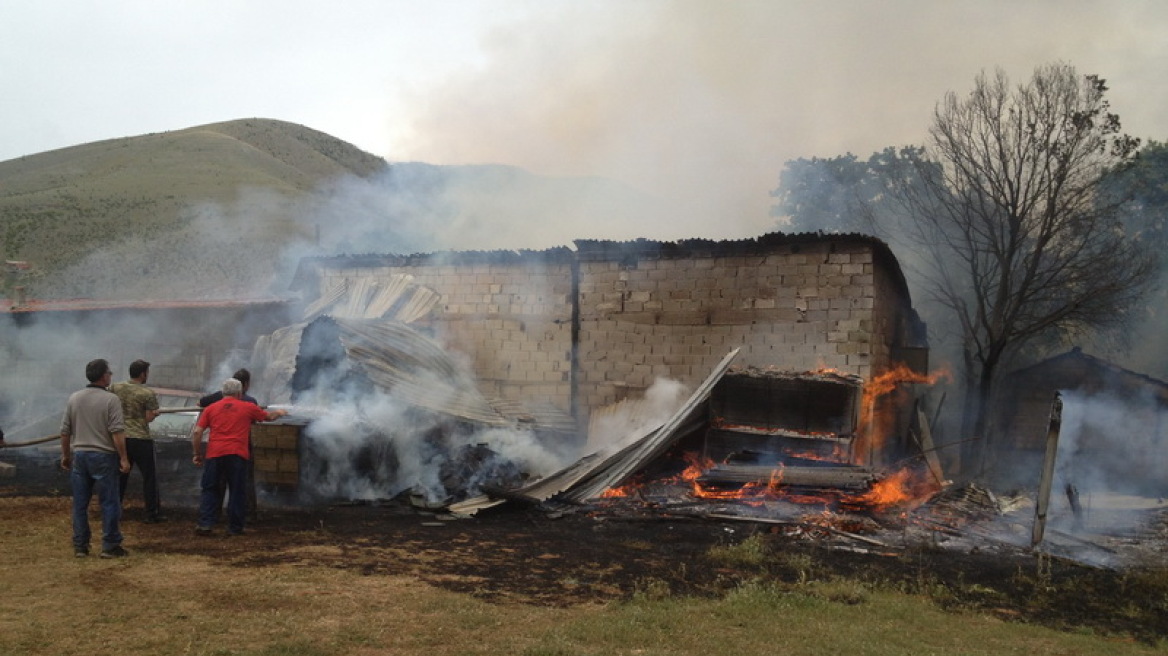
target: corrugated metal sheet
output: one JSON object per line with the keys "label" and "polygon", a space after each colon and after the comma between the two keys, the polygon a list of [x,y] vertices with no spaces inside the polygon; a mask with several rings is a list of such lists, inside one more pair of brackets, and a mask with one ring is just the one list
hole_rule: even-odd
{"label": "corrugated metal sheet", "polygon": [[374,384],[388,391],[394,396],[414,405],[468,420],[489,425],[503,426],[511,424],[498,413],[478,390],[474,380],[441,345],[410,327],[394,321],[334,319],[341,332],[341,341],[350,359]]}
{"label": "corrugated metal sheet", "polygon": [[592,454],[580,459],[570,466],[554,474],[542,478],[524,487],[509,490],[496,496],[481,495],[448,506],[447,510],[455,514],[472,515],[480,510],[496,506],[510,500],[521,500],[534,503],[542,502],[566,490],[593,472],[601,459],[598,454]]}
{"label": "corrugated metal sheet", "polygon": [[403,402],[465,420],[492,426],[510,426],[513,422],[496,410],[481,393],[470,373],[437,342],[401,322],[385,320],[320,317],[316,321],[287,327],[259,339],[254,347],[252,365],[262,386],[258,391],[273,403],[281,405],[292,403],[292,380],[297,377],[298,360],[311,361],[311,354],[303,353],[304,334],[318,321],[332,322],[337,328],[340,344],[350,364],[375,386]]}
{"label": "corrugated metal sheet", "polygon": [[708,399],[714,386],[724,375],[740,351],[736,348],[727,354],[684,404],[662,427],[626,448],[603,463],[586,479],[560,495],[561,500],[579,502],[598,497],[605,491],[623,484],[630,476],[666,451],[674,442],[679,430],[686,425],[691,417],[700,410],[702,403]]}
{"label": "corrugated metal sheet", "polygon": [[303,315],[304,321],[309,321],[319,316],[325,312],[345,296],[348,290],[348,283],[347,279],[342,279],[331,285],[321,296],[305,308]]}
{"label": "corrugated metal sheet", "polygon": [[252,372],[252,393],[259,398],[265,399],[270,403],[280,405],[290,404],[292,393],[290,384],[295,371],[296,360],[305,323],[300,323],[282,328],[270,334],[259,337],[253,347],[250,365]]}
{"label": "corrugated metal sheet", "polygon": [[633,474],[666,451],[681,434],[682,430],[693,423],[717,382],[723,377],[740,350],[731,350],[681,407],[662,426],[649,428],[633,439],[627,440],[628,446],[610,455],[595,453],[585,456],[572,465],[522,488],[508,490],[505,495],[476,497],[451,506],[449,511],[463,514],[470,514],[514,498],[537,502],[553,498],[566,502],[581,503],[600,496],[608,489],[620,486]]}
{"label": "corrugated metal sheet", "polygon": [[643,437],[647,428],[654,430],[662,424],[661,412],[657,410],[645,399],[625,399],[619,402],[594,410],[590,413],[588,430],[585,448],[585,452],[602,452],[609,453],[623,448]]}
{"label": "corrugated metal sheet", "polygon": [[549,402],[541,401],[524,401],[517,399],[489,398],[489,402],[496,411],[519,424],[528,424],[537,430],[543,432],[549,432],[575,436],[577,427],[575,419],[570,415]]}
{"label": "corrugated metal sheet", "polygon": [[304,321],[310,321],[322,315],[354,319],[394,319],[407,323],[414,321],[426,315],[440,299],[440,295],[430,288],[417,284],[411,274],[394,274],[386,276],[362,276],[334,280],[321,296],[306,308],[303,315]]}

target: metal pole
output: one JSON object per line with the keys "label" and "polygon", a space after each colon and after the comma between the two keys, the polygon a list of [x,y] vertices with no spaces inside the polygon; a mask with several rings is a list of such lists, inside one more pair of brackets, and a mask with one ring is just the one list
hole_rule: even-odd
{"label": "metal pole", "polygon": [[1046,443],[1046,447],[1036,506],[1036,513],[1031,546],[1035,547],[1041,542],[1043,538],[1052,487],[1061,421],[1062,404],[1061,395],[1056,390],[1052,406]]}

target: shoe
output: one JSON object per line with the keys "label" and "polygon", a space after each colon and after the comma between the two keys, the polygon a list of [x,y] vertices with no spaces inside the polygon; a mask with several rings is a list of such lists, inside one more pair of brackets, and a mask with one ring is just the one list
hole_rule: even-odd
{"label": "shoe", "polygon": [[89,556],[89,547],[74,547],[74,557],[81,558]]}
{"label": "shoe", "polygon": [[167,518],[164,516],[158,515],[156,516],[151,516],[144,519],[143,522],[149,524],[162,523],[167,521]]}
{"label": "shoe", "polygon": [[200,526],[196,526],[194,533],[199,536],[210,536],[212,533],[212,529],[209,527]]}
{"label": "shoe", "polygon": [[119,558],[128,556],[128,552],[119,545],[108,549],[103,549],[100,555],[101,558]]}

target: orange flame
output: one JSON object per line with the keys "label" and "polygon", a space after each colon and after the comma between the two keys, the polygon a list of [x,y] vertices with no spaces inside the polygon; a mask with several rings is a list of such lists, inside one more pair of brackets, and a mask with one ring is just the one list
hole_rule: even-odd
{"label": "orange flame", "polygon": [[631,496],[634,494],[638,487],[632,483],[624,486],[606,489],[600,496],[600,498],[621,498]]}
{"label": "orange flame", "polygon": [[942,379],[952,379],[951,373],[945,368],[928,374],[923,374],[912,370],[904,362],[899,364],[866,382],[863,389],[863,397],[861,403],[860,432],[867,448],[857,449],[855,453],[859,465],[863,463],[866,453],[879,450],[887,436],[892,434],[895,417],[891,411],[880,409],[883,398],[900,391],[900,386],[906,384],[933,384]]}
{"label": "orange flame", "polygon": [[865,505],[884,509],[891,507],[916,507],[926,501],[931,494],[937,490],[938,486],[912,469],[907,468],[896,472],[874,483],[869,491],[853,498],[848,505]]}

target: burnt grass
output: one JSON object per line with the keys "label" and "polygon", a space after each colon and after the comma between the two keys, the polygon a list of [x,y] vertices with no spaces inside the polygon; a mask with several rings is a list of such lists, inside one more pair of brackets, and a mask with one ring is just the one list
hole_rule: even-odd
{"label": "burnt grass", "polygon": [[[492,602],[564,606],[625,600],[644,594],[716,598],[747,582],[769,582],[793,593],[820,594],[844,603],[865,603],[866,595],[831,593],[833,589],[888,589],[923,596],[945,610],[989,613],[1009,621],[1038,624],[1057,629],[1130,636],[1149,643],[1168,640],[1168,573],[1163,566],[1121,571],[1099,569],[1060,559],[1042,559],[1021,551],[987,551],[932,548],[840,548],[840,542],[791,535],[776,526],[740,521],[671,516],[602,507],[557,513],[514,503],[482,511],[470,518],[450,519],[414,508],[402,501],[300,506],[261,504],[242,536],[227,536],[221,524],[210,537],[193,535],[197,487],[164,490],[167,522],[146,525],[140,499],[140,481],[134,476],[127,499],[123,529],[130,551],[212,556],[219,562],[242,569],[284,564],[324,566],[371,576],[410,575],[437,587]],[[39,481],[0,481],[0,496],[67,496],[67,477],[50,474]],[[716,554],[747,541],[762,548],[762,558],[725,558]]]}

